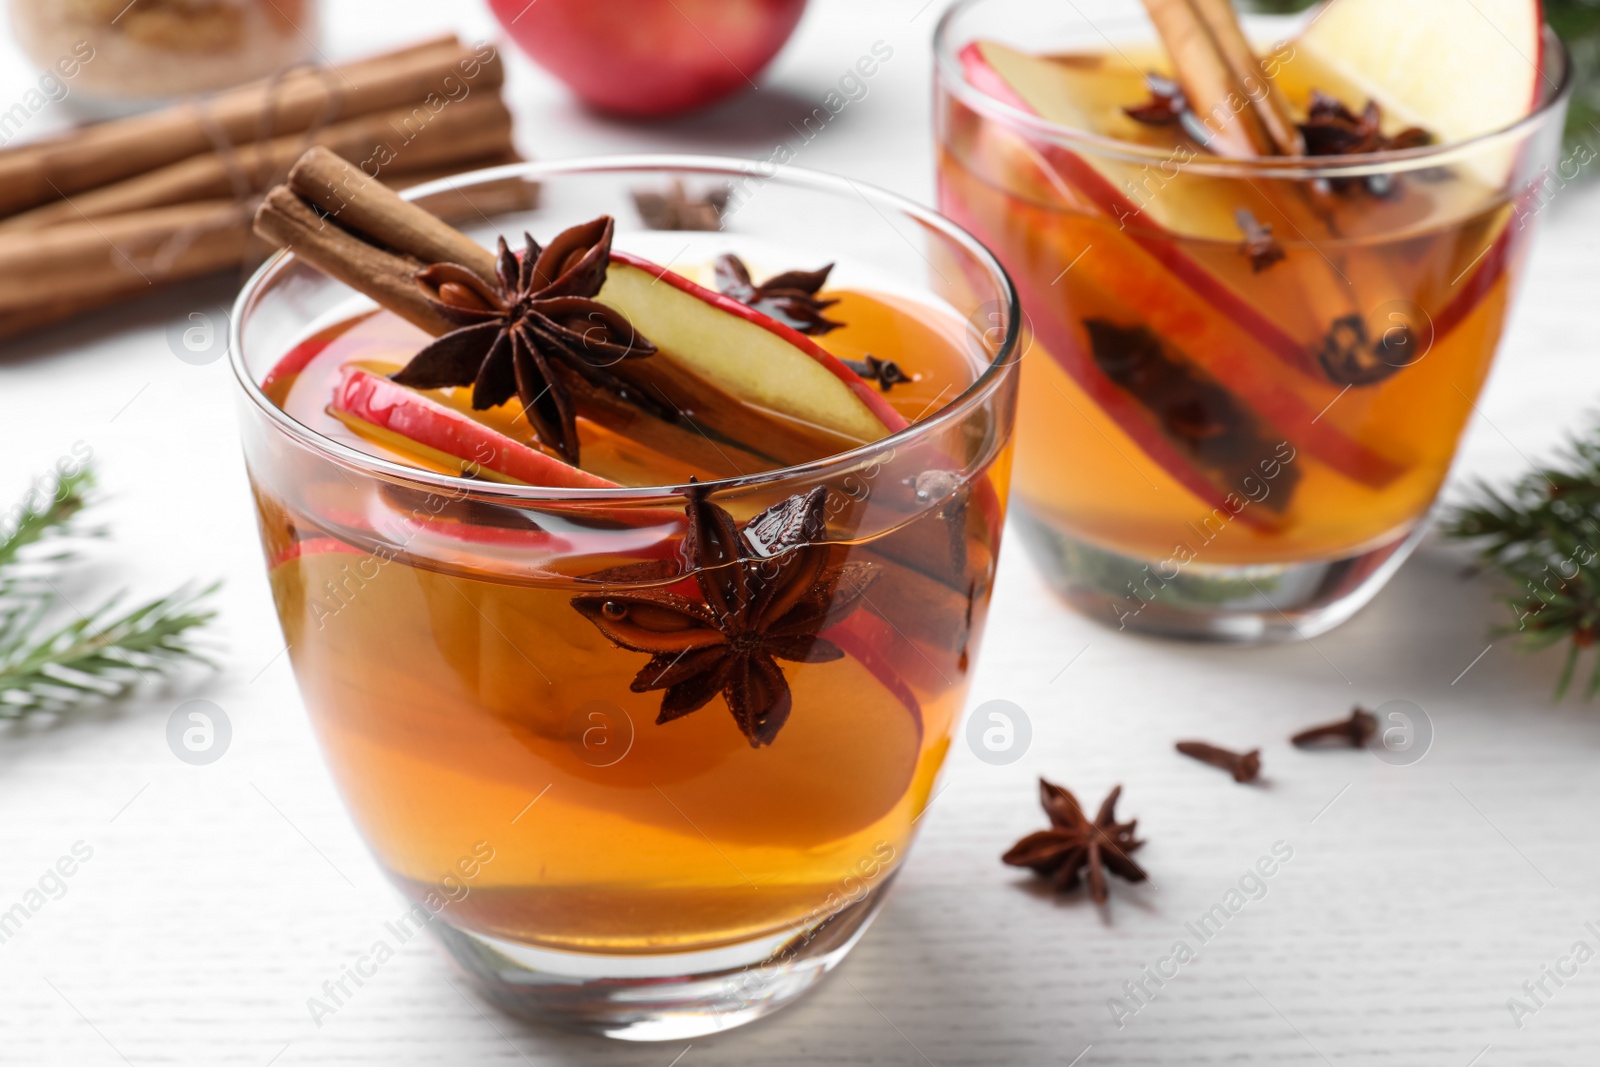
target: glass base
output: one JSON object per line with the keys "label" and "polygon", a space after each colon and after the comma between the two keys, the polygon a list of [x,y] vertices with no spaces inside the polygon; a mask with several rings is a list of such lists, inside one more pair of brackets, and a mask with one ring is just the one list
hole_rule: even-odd
{"label": "glass base", "polygon": [[631,957],[572,953],[535,948],[457,929],[441,919],[429,927],[479,990],[502,1010],[533,1021],[602,1036],[638,1041],[678,1041],[728,1030],[751,1022],[798,999],[838,964],[862,936],[884,899],[892,876],[856,901],[814,923],[765,938],[703,952]]}
{"label": "glass base", "polygon": [[1419,543],[1427,528],[1426,521],[1381,546],[1346,558],[1304,563],[1220,566],[1189,563],[1173,574],[1173,563],[1128,557],[1065,534],[1034,517],[1022,502],[1013,502],[1013,516],[1034,561],[1057,591],[1078,611],[1114,629],[1180,639],[1241,643],[1262,643],[1310,638],[1346,622],[1379,591]]}

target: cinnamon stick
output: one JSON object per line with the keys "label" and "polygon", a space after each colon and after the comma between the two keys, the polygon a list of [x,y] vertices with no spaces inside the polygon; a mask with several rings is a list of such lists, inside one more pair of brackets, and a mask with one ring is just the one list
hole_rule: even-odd
{"label": "cinnamon stick", "polygon": [[431,170],[463,159],[504,155],[512,150],[512,117],[497,94],[474,94],[458,104],[447,105],[433,115],[422,112],[427,124],[416,127],[418,108],[397,108],[328,125],[319,129],[209,152],[0,220],[0,233],[32,229],[186,202],[236,196],[273,185],[310,144],[320,145],[348,159],[364,161],[386,178]]}
{"label": "cinnamon stick", "polygon": [[381,56],[334,68],[301,70],[149,114],[96,124],[56,138],[0,151],[0,216],[123,179],[214,149],[218,140],[235,145],[307,130],[315,125],[415,103],[430,98],[460,101],[473,92],[494,92],[503,82],[503,68],[492,46],[469,49],[453,37],[442,37]]}
{"label": "cinnamon stick", "polygon": [[287,188],[315,206],[345,229],[365,236],[424,263],[454,262],[471,269],[486,280],[495,279],[496,255],[431,213],[409,202],[325,148],[311,148],[291,168],[286,183]]}
{"label": "cinnamon stick", "polygon": [[[1204,121],[1218,115],[1223,121],[1205,123],[1216,134],[1209,148],[1239,158],[1305,154],[1304,139],[1283,96],[1246,39],[1231,0],[1144,0],[1190,103]],[[1297,288],[1314,319],[1327,324],[1325,336],[1313,344],[1327,344],[1338,335],[1339,324],[1366,320],[1361,307],[1370,304],[1333,260],[1319,250],[1316,256],[1303,256],[1281,268],[1303,275]],[[1291,182],[1289,196],[1273,195],[1274,182],[1257,185],[1257,192],[1298,234],[1315,227],[1336,235],[1333,206],[1327,193],[1309,182]],[[1393,293],[1399,290],[1386,280],[1383,264],[1375,262],[1362,272],[1364,280],[1377,292]],[[1277,224],[1281,220],[1268,216],[1259,221]]]}
{"label": "cinnamon stick", "polygon": [[284,247],[326,274],[367,295],[426,332],[438,336],[453,330],[456,326],[432,309],[411,277],[428,264],[415,258],[377,247],[315,211],[289,187],[280,185],[268,193],[253,219],[255,232],[275,245]]}
{"label": "cinnamon stick", "polygon": [[1274,154],[1289,156],[1305,155],[1305,142],[1285,98],[1248,41],[1230,0],[1191,0],[1197,15],[1210,34],[1233,82],[1238,85],[1251,104],[1253,114],[1265,134]]}
{"label": "cinnamon stick", "polygon": [[1195,0],[1144,0],[1145,7],[1159,34],[1190,107],[1213,134],[1208,147],[1219,155],[1245,159],[1274,154],[1275,146],[1242,84],[1226,61],[1216,36],[1201,14]]}

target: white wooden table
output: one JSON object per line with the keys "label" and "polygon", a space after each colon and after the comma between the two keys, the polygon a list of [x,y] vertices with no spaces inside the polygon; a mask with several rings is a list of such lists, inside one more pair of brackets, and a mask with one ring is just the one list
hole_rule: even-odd
{"label": "white wooden table", "polygon": [[[1600,930],[1600,708],[1548,702],[1558,654],[1526,659],[1485,636],[1502,615],[1484,584],[1460,578],[1461,556],[1430,544],[1356,621],[1310,644],[1250,651],[1174,646],[1117,635],[1070,614],[1044,592],[1016,541],[1008,546],[973,701],[1006,697],[1028,710],[1035,737],[1020,763],[991,768],[957,745],[940,795],[886,910],[850,960],[815,995],[764,1023],[685,1046],[635,1046],[547,1033],[499,1015],[457,984],[431,943],[416,938],[319,1029],[305,1004],[401,910],[342,809],[306,724],[272,614],[238,452],[228,366],[180,363],[164,341],[167,325],[233,295],[226,281],[85,319],[0,349],[0,499],[81,441],[92,447],[111,498],[101,512],[117,533],[96,558],[101,579],[152,594],[194,576],[224,575],[224,671],[107,713],[0,734],[0,912],[16,902],[78,842],[93,854],[0,950],[0,1062],[8,1064],[684,1064],[1365,1064],[1428,1065],[1593,1064],[1600,1055],[1600,959],[1557,984],[1542,975]],[[819,0],[760,90],[722,111],[655,128],[602,123],[578,110],[548,79],[508,52],[523,148],[544,158],[620,150],[692,150],[765,157],[876,39],[896,50],[862,101],[850,105],[796,160],[924,198],[931,194],[929,37],[941,3],[918,0]],[[1594,333],[1600,189],[1571,187],[1549,207],[1519,309],[1457,475],[1515,476],[1582,419],[1600,388]],[[1124,814],[1139,815],[1151,885],[1116,884],[1105,914],[1078,897],[1055,902],[996,859],[1014,837],[1040,824],[1033,782],[1040,773],[1070,784],[1090,803],[1121,781]],[[1438,736],[1420,764],[1393,768],[1364,753],[1299,754],[1283,740],[1294,728],[1398,697],[1425,707]],[[332,0],[327,53],[348,56],[451,27],[472,38],[493,32],[479,5],[395,3]],[[164,734],[173,707],[196,696],[217,702],[233,724],[232,746],[218,763],[195,768],[173,758]],[[1264,748],[1268,783],[1247,789],[1170,751],[1182,735]],[[1206,945],[1186,930],[1281,840],[1294,854]],[[35,77],[0,39],[0,105],[18,98]],[[1155,996],[1116,1025],[1106,1003],[1142,979]],[[1182,939],[1199,953],[1159,988],[1146,977]],[[1518,1024],[1506,1002],[1543,978],[1548,996]],[[66,120],[49,109],[33,119],[38,134]]]}

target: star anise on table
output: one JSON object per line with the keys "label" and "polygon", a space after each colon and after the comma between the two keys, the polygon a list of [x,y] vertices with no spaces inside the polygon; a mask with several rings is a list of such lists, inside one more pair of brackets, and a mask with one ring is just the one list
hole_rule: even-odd
{"label": "star anise on table", "polygon": [[[1428,131],[1419,127],[1409,127],[1392,136],[1384,135],[1381,128],[1382,112],[1376,101],[1370,101],[1359,116],[1331,95],[1313,90],[1307,121],[1300,125],[1308,156],[1339,156],[1415,148],[1431,144],[1434,138]],[[1387,196],[1394,189],[1390,175],[1374,175],[1366,178],[1336,178],[1328,182],[1335,192],[1343,192],[1362,185],[1375,196]]]}
{"label": "star anise on table", "polygon": [[1249,258],[1254,273],[1260,273],[1286,258],[1286,253],[1273,234],[1272,225],[1260,222],[1247,208],[1239,208],[1236,212],[1236,221],[1244,236],[1240,251]]}
{"label": "star anise on table", "polygon": [[[696,711],[721,693],[737,725],[752,747],[771,745],[790,715],[793,698],[779,660],[817,664],[842,658],[843,650],[820,634],[855,611],[877,574],[874,565],[864,562],[833,563],[833,548],[820,541],[826,526],[827,487],[789,497],[753,518],[740,530],[729,512],[709,500],[706,489],[697,485],[688,489],[688,527],[682,547],[700,598],[696,599],[659,587],[633,588],[575,596],[571,605],[616,645],[652,656],[629,685],[633,692],[665,691],[657,721],[661,725]],[[650,578],[651,564],[592,575],[601,580]]]}
{"label": "star anise on table", "polygon": [[811,271],[788,271],[772,276],[760,285],[755,285],[745,263],[734,254],[725,254],[716,260],[714,267],[717,288],[722,294],[753,308],[804,334],[823,335],[845,324],[825,318],[824,312],[839,301],[819,298],[816,294],[826,282],[833,264]]}
{"label": "star anise on table", "polygon": [[689,196],[682,181],[677,179],[663,192],[641,189],[634,190],[631,195],[641,219],[648,228],[655,230],[688,231],[716,231],[721,229],[722,213],[726,210],[731,194],[728,188],[709,190],[699,197]]}
{"label": "star anise on table", "polygon": [[672,420],[676,413],[636,390],[609,368],[621,360],[648,357],[656,350],[622,314],[592,299],[605,283],[614,224],[606,215],[563,232],[543,249],[527,233],[521,261],[500,238],[494,284],[458,263],[436,263],[413,275],[431,308],[459,327],[426,345],[391,379],[405,386],[422,389],[471,385],[474,410],[494,408],[517,394],[537,438],[571,464],[578,464],[577,412],[565,374],[575,374],[595,387],[622,395],[656,416]]}
{"label": "star anise on table", "polygon": [[1106,798],[1092,821],[1088,819],[1071,791],[1040,778],[1040,802],[1050,820],[1052,828],[1027,835],[1002,856],[1002,861],[1011,866],[1031,868],[1036,874],[1049,879],[1054,889],[1065,892],[1076,887],[1085,868],[1091,898],[1097,903],[1105,904],[1108,894],[1105,873],[1106,869],[1133,883],[1146,880],[1149,876],[1129,855],[1144,844],[1135,837],[1136,820],[1125,823],[1116,822],[1114,809],[1122,788],[1118,784]]}

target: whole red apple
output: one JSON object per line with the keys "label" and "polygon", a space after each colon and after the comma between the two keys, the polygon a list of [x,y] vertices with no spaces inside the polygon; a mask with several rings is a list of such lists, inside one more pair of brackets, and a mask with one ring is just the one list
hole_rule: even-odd
{"label": "whole red apple", "polygon": [[802,15],[804,0],[489,0],[492,9],[513,38],[531,58],[567,84],[584,101],[600,109],[632,116],[666,116],[709,105],[749,86],[787,40]]}

